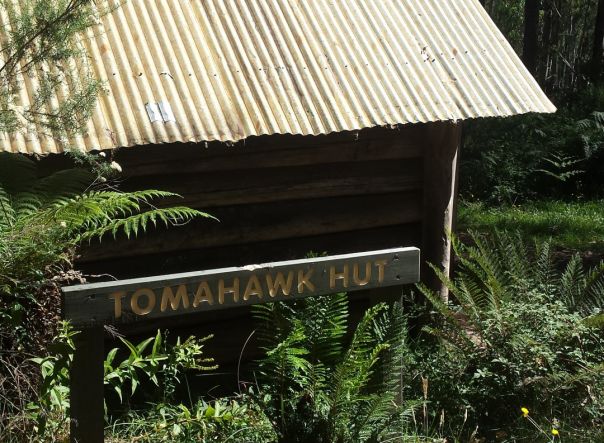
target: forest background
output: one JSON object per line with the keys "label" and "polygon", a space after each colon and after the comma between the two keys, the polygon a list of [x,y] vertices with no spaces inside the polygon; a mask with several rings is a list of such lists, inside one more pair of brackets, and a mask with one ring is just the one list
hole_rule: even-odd
{"label": "forest background", "polygon": [[462,201],[460,212],[460,227],[480,229],[497,227],[519,229],[527,235],[545,238],[552,236],[555,245],[562,249],[583,251],[587,256],[601,256],[604,234],[604,219],[601,200],[604,192],[604,101],[603,75],[604,0],[481,0],[483,5],[559,111],[551,115],[526,115],[503,120],[482,120],[466,123],[461,163],[460,186]]}

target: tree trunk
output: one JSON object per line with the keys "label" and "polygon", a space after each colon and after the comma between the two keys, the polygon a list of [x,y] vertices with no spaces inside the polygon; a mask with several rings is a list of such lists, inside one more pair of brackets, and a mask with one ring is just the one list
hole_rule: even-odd
{"label": "tree trunk", "polygon": [[539,78],[539,83],[548,91],[549,79],[551,75],[551,63],[553,51],[552,50],[553,45],[552,32],[552,26],[554,11],[553,0],[546,0],[543,4],[544,13],[543,16],[543,27],[541,49],[542,59],[545,63],[541,63],[538,70]]}
{"label": "tree trunk", "polygon": [[524,23],[523,56],[523,61],[528,70],[534,75],[536,74],[537,61],[538,43],[539,6],[539,0],[525,0]]}
{"label": "tree trunk", "polygon": [[599,0],[598,3],[594,35],[593,51],[592,60],[592,81],[598,84],[601,76],[602,60],[604,52],[604,0]]}

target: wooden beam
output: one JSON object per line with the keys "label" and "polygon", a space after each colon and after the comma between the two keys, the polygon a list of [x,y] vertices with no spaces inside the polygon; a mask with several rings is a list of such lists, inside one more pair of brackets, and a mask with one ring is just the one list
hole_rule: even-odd
{"label": "wooden beam", "polygon": [[457,186],[457,171],[458,153],[461,137],[461,125],[452,123],[434,123],[426,126],[427,139],[424,155],[423,231],[422,236],[422,281],[432,289],[440,293],[443,299],[448,299],[448,291],[427,264],[431,263],[448,275],[451,268],[451,242],[448,234],[452,231],[455,209]]}
{"label": "wooden beam", "polygon": [[262,263],[274,261],[283,261],[305,256],[311,251],[333,255],[350,253],[357,251],[387,249],[399,245],[421,247],[422,224],[418,221],[408,224],[403,224],[359,230],[315,235],[295,238],[264,241],[249,243],[219,246],[166,253],[165,251],[155,251],[149,254],[130,257],[110,256],[98,261],[76,262],[77,269],[88,275],[112,275],[117,279],[132,278],[152,275],[167,274],[233,266],[241,266],[247,263]]}
{"label": "wooden beam", "polygon": [[237,245],[276,240],[291,240],[297,238],[331,234],[418,222],[421,218],[421,193],[417,191],[410,192],[360,196],[347,196],[336,198],[296,200],[252,205],[215,208],[209,212],[221,221],[199,220],[177,228],[153,230],[151,234],[136,239],[112,241],[108,236],[103,243],[95,242],[85,247],[79,262],[83,263],[118,257],[133,257],[161,252],[165,255],[190,250]]}
{"label": "wooden beam", "polygon": [[212,173],[248,169],[253,165],[253,169],[264,168],[278,168],[290,166],[324,165],[345,163],[416,158],[421,156],[421,144],[417,141],[405,139],[395,133],[390,137],[379,140],[353,141],[336,143],[327,141],[311,146],[294,147],[281,145],[229,148],[218,146],[206,149],[202,147],[179,144],[155,148],[144,147],[148,151],[143,157],[139,151],[134,153],[126,149],[117,152],[116,158],[124,170],[123,176],[128,178],[146,176],[176,174],[191,174]]}
{"label": "wooden beam", "polygon": [[177,318],[201,312],[283,300],[292,300],[344,291],[348,292],[413,283],[419,281],[419,250],[415,248],[395,248],[386,250],[322,257],[194,272],[74,286],[64,288],[64,317],[75,325],[88,327],[101,324],[125,324],[144,320],[154,326],[153,319],[172,317]]}
{"label": "wooden beam", "polygon": [[123,186],[125,190],[150,189],[160,189],[174,192],[183,195],[182,199],[159,201],[160,205],[180,204],[207,210],[214,207],[293,200],[392,193],[412,190],[421,188],[421,156],[413,159],[403,159],[314,165],[274,167],[266,168],[255,162],[251,162],[255,167],[240,170],[207,172],[191,174],[179,172],[176,179],[174,174],[142,177],[127,180]]}

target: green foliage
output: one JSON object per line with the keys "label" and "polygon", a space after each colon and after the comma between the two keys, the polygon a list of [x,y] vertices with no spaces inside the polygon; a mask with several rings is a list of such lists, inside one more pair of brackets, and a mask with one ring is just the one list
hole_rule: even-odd
{"label": "green foliage", "polygon": [[481,202],[474,202],[462,201],[459,207],[458,226],[461,231],[469,230],[490,232],[495,229],[520,232],[525,239],[534,238],[544,241],[551,238],[551,245],[559,249],[600,252],[604,251],[604,201],[600,200],[567,202],[561,201],[547,201],[527,202],[521,205],[509,206],[505,205],[494,207],[489,206]]}
{"label": "green foliage", "polygon": [[[158,330],[156,336],[148,338],[136,345],[122,337],[119,338],[129,351],[128,357],[119,363],[115,361],[120,348],[113,348],[108,354],[104,363],[104,376],[105,384],[111,387],[118,396],[121,403],[133,396],[141,383],[151,382],[160,389],[147,399],[165,402],[173,399],[174,392],[182,377],[186,375],[186,371],[207,371],[216,369],[212,358],[203,358],[203,343],[211,338],[211,335],[200,340],[192,336],[182,343],[179,336],[174,344],[168,344],[166,340],[167,335]],[[124,390],[130,384],[130,389],[125,393],[128,397],[124,398]],[[142,374],[145,378],[141,379]]]}
{"label": "green foliage", "polygon": [[348,310],[346,295],[339,294],[333,296],[301,300],[290,304],[278,303],[254,306],[254,312],[259,324],[259,335],[267,355],[259,363],[260,380],[266,412],[276,427],[281,442],[375,442],[400,437],[409,409],[395,404],[400,392],[400,372],[406,349],[404,317],[398,306],[389,309],[382,303],[366,311],[348,343],[346,338]]}
{"label": "green foliage", "polygon": [[66,322],[62,322],[59,328],[59,332],[49,347],[49,354],[44,357],[35,357],[30,360],[39,365],[42,381],[38,389],[38,397],[27,405],[24,419],[31,420],[35,423],[32,430],[39,439],[45,441],[51,441],[65,435],[68,422],[70,404],[69,399],[69,370],[73,357],[74,346],[73,337],[77,332],[73,331]]}
{"label": "green foliage", "polygon": [[[13,413],[17,418],[38,394],[37,390],[52,378],[48,371],[59,368],[58,362],[46,359],[48,345],[59,325],[61,301],[60,286],[82,281],[81,276],[72,269],[73,258],[82,242],[89,242],[94,239],[105,240],[110,236],[135,236],[160,223],[169,226],[178,225],[207,214],[184,207],[158,209],[151,204],[154,200],[171,197],[175,194],[152,190],[128,193],[122,193],[111,187],[99,172],[94,173],[78,168],[60,171],[44,176],[39,173],[36,162],[21,155],[0,154],[0,395],[2,410],[2,421],[10,421]],[[42,356],[45,370],[41,377],[37,377],[31,358],[35,356]],[[177,366],[191,356],[181,355],[179,361],[169,363]],[[192,349],[188,341],[182,350]],[[59,393],[53,391],[53,399],[60,398]],[[0,431],[6,424],[0,423]]]}
{"label": "green foliage", "polygon": [[111,424],[107,441],[116,443],[135,442],[149,443],[162,442],[186,442],[197,441],[207,443],[213,442],[220,443],[235,442],[258,443],[272,443],[277,441],[272,425],[258,404],[255,403],[249,395],[242,395],[233,399],[218,399],[211,402],[200,400],[191,407],[183,405],[156,404],[151,410],[143,412],[132,412],[126,417]]}
{"label": "green foliage", "polygon": [[[479,426],[482,434],[492,437],[497,431],[513,432],[509,425],[517,420],[520,407],[526,406],[547,424],[556,420],[566,436],[580,436],[580,429],[596,429],[604,423],[604,365],[604,342],[601,330],[585,321],[604,312],[604,265],[585,272],[579,259],[575,256],[560,273],[552,262],[550,245],[545,243],[529,249],[519,235],[494,233],[491,240],[474,234],[472,247],[453,241],[460,264],[453,280],[439,273],[441,279],[449,289],[451,298],[449,303],[442,301],[437,294],[420,285],[421,293],[431,302],[438,327],[427,327],[423,330],[439,339],[432,347],[424,336],[417,344],[418,370],[430,380],[431,393],[436,411],[444,408],[453,428],[459,428],[467,419],[466,430]],[[518,423],[515,430],[519,432],[523,423]]]}
{"label": "green foliage", "polygon": [[90,182],[99,178],[82,169],[63,170],[45,177],[39,177],[36,162],[23,156],[4,153],[0,155],[0,308],[0,319],[12,328],[22,328],[22,313],[36,303],[35,294],[48,280],[70,269],[72,258],[80,242],[103,238],[106,234],[116,235],[122,233],[129,237],[158,224],[177,225],[207,214],[184,207],[158,209],[150,205],[153,199],[173,197],[173,193],[151,190],[127,193],[104,189],[102,183]]}
{"label": "green foliage", "polygon": [[576,169],[578,164],[582,163],[582,159],[578,159],[568,155],[553,153],[550,156],[544,159],[547,169],[536,169],[536,172],[541,172],[561,182],[566,182],[583,172],[581,169]]}
{"label": "green foliage", "polygon": [[171,193],[152,190],[124,193],[104,188],[102,183],[93,182],[95,176],[83,169],[62,170],[45,177],[39,177],[35,161],[23,156],[4,153],[0,155],[0,287],[7,289],[20,281],[41,273],[47,266],[69,262],[73,249],[83,241],[100,238],[109,233],[115,237],[120,232],[129,237],[158,224],[173,225],[185,223],[193,218],[208,215],[185,207],[158,209],[151,205],[152,200],[176,196]]}
{"label": "green foliage", "polygon": [[[172,407],[162,403],[171,399],[175,389],[186,377],[188,372],[213,370],[217,366],[208,366],[214,360],[203,357],[203,342],[211,338],[198,339],[191,337],[182,342],[179,337],[173,345],[166,340],[167,334],[158,331],[155,337],[151,337],[137,344],[121,338],[122,342],[128,351],[127,357],[118,362],[119,348],[114,348],[109,352],[104,363],[104,381],[119,397],[120,401],[130,399],[141,384],[153,383],[159,390],[147,399],[162,402],[153,413],[155,421],[159,420],[156,412],[160,412],[164,424],[173,418],[175,427],[178,421],[177,410],[182,414],[189,410],[184,406]],[[69,399],[69,368],[73,359],[74,346],[73,338],[77,333],[66,322],[62,322],[58,334],[49,346],[47,356],[31,358],[41,373],[41,379],[36,396],[20,414],[13,416],[6,426],[0,427],[0,436],[3,441],[23,441],[27,435],[27,441],[59,441],[67,436],[70,404]],[[221,401],[217,401],[214,409],[209,405],[205,405],[203,409],[204,418],[220,421],[227,421],[234,418],[238,413],[244,414],[246,406],[237,407],[236,402],[226,405]],[[195,406],[195,414],[200,414],[201,403]],[[119,423],[123,422],[123,418],[118,418],[114,423]],[[188,419],[194,419],[190,411]],[[231,407],[231,416],[227,413]]]}
{"label": "green foliage", "polygon": [[[99,80],[95,78],[89,65],[82,38],[86,30],[97,22],[108,9],[106,2],[93,2],[89,0],[21,0],[17,2],[2,0],[0,4],[0,12],[7,18],[10,25],[3,30],[2,63],[0,67],[0,131],[12,132],[24,130],[53,131],[55,135],[67,135],[81,130],[90,117],[103,86]],[[37,81],[28,86],[31,102],[29,106],[21,105],[19,97],[24,87],[24,77],[37,76]]]}
{"label": "green foliage", "polygon": [[574,109],[564,108],[552,115],[536,115],[518,116],[504,120],[496,119],[469,122],[464,128],[463,156],[461,161],[460,192],[466,200],[478,200],[491,204],[516,203],[535,198],[571,198],[577,196],[593,198],[601,197],[604,173],[604,131],[601,122],[601,113],[593,112],[593,107],[601,108],[604,103],[600,99],[596,104],[586,103]]}

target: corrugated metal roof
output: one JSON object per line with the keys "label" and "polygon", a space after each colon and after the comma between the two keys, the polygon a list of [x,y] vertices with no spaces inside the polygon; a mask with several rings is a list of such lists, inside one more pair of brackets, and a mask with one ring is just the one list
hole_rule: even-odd
{"label": "corrugated metal roof", "polygon": [[[85,41],[97,76],[106,81],[109,92],[101,97],[85,134],[72,140],[70,145],[87,150],[178,141],[237,141],[253,135],[282,133],[317,134],[389,125],[556,111],[477,0],[128,0],[101,21],[98,29],[91,29]],[[36,153],[61,152],[61,144],[51,136],[15,134],[0,139],[0,150]],[[150,121],[145,104],[168,103],[174,113],[174,122]]]}

